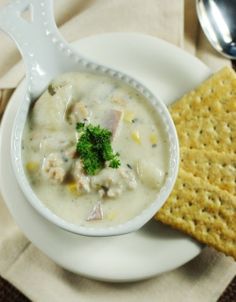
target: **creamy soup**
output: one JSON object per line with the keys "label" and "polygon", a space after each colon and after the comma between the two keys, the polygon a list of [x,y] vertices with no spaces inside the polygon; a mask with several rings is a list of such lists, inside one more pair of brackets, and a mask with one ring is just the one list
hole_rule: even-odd
{"label": "creamy soup", "polygon": [[[86,73],[68,73],[60,76],[53,81],[31,108],[25,129],[22,144],[24,167],[30,183],[38,198],[52,211],[58,216],[71,223],[88,226],[94,225],[102,227],[122,223],[133,218],[140,213],[154,201],[166,178],[169,160],[168,142],[160,119],[153,108],[139,92],[120,81],[103,76]],[[90,147],[83,140],[89,133],[98,130],[102,133],[106,133],[110,143],[107,147],[114,160],[103,162],[98,168],[94,169],[93,160],[87,151],[83,152],[82,148],[89,148],[96,151],[98,142],[95,138]]]}

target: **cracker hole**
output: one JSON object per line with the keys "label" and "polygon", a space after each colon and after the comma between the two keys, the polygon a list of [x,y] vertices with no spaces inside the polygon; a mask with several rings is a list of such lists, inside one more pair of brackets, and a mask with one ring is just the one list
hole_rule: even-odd
{"label": "cracker hole", "polygon": [[220,205],[222,205],[222,201],[223,202],[221,198],[219,197],[218,201]]}

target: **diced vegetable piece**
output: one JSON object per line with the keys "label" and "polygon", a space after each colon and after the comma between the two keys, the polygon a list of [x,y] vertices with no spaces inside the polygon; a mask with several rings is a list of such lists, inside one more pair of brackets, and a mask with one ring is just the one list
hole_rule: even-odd
{"label": "diced vegetable piece", "polygon": [[131,133],[131,137],[137,144],[141,144],[141,140],[139,131],[137,130],[136,130]]}
{"label": "diced vegetable piece", "polygon": [[66,109],[72,100],[73,94],[73,89],[72,84],[64,83],[61,87],[58,83],[58,87],[56,93],[52,95],[44,94],[38,99],[33,108],[32,114],[32,121],[35,127],[41,128],[46,128],[52,130],[57,130],[61,129],[65,127],[65,115]]}
{"label": "diced vegetable piece", "polygon": [[154,189],[160,187],[164,180],[164,172],[160,169],[157,167],[153,166],[153,164],[144,160],[140,160],[137,162],[136,169],[137,173],[140,179],[143,183],[149,187]]}
{"label": "diced vegetable piece", "polygon": [[37,162],[28,162],[26,165],[26,169],[30,172],[32,173],[37,171],[39,168],[39,163]]}
{"label": "diced vegetable piece", "polygon": [[115,219],[117,215],[115,212],[111,212],[107,214],[106,217],[107,219],[111,221]]}
{"label": "diced vegetable piece", "polygon": [[151,133],[149,137],[151,144],[157,144],[157,134],[155,133]]}
{"label": "diced vegetable piece", "polygon": [[124,117],[123,118],[125,122],[132,123],[132,122],[134,118],[134,113],[130,111],[125,111],[124,113]]}
{"label": "diced vegetable piece", "polygon": [[78,191],[77,184],[74,182],[67,184],[67,186],[66,186],[68,191],[73,194],[80,195],[80,192]]}

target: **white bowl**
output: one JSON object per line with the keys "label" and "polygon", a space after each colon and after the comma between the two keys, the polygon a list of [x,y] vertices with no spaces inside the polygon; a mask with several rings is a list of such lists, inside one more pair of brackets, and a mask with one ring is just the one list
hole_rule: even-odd
{"label": "white bowl", "polygon": [[[178,173],[179,157],[179,151],[178,140],[174,124],[166,107],[160,100],[145,89],[144,95],[148,93],[152,96],[149,100],[151,100],[158,115],[164,126],[164,129],[169,146],[169,166],[167,171],[168,175],[165,180],[165,181],[157,195],[156,199],[145,209],[137,216],[130,220],[122,224],[106,227],[86,227],[70,223],[64,220],[55,214],[44,205],[39,199],[31,187],[23,167],[21,143],[23,131],[25,124],[25,120],[28,113],[28,107],[27,102],[22,102],[18,110],[12,131],[11,144],[11,155],[14,171],[18,182],[27,199],[36,210],[51,222],[68,231],[82,235],[93,236],[106,236],[119,235],[135,231],[141,227],[155,215],[155,214],[162,206],[167,199],[172,190]],[[136,83],[136,89],[140,91],[144,88]]]}
{"label": "white bowl", "polygon": [[[35,1],[29,0],[22,2],[16,2],[7,7],[0,17],[1,21],[0,26],[15,39],[23,54],[28,69],[27,80],[27,89],[25,97],[18,109],[12,130],[11,143],[11,155],[13,167],[19,185],[29,202],[40,214],[53,223],[62,228],[68,231],[82,235],[91,236],[106,236],[119,235],[135,231],[149,221],[162,206],[167,199],[173,188],[178,173],[179,157],[179,149],[178,140],[174,124],[166,107],[159,99],[159,98],[135,79],[119,71],[99,65],[84,58],[74,52],[58,33],[52,17],[52,2],[48,0]],[[94,72],[94,70],[102,74],[110,76],[117,79],[121,79],[126,83],[136,89],[146,97],[151,103],[163,125],[169,147],[169,160],[168,175],[155,200],[144,210],[132,219],[124,223],[118,225],[106,227],[87,227],[70,223],[59,217],[47,208],[38,198],[29,183],[23,167],[21,143],[24,128],[31,102],[37,97],[54,77],[61,73],[69,71],[84,70]],[[42,14],[37,14],[37,18],[33,24],[29,28],[24,24],[22,27],[22,20],[18,19],[15,20],[15,14],[19,14],[25,10],[27,3]],[[11,27],[14,22],[16,27]],[[36,43],[30,43],[33,39]],[[54,63],[50,62],[51,58]]]}

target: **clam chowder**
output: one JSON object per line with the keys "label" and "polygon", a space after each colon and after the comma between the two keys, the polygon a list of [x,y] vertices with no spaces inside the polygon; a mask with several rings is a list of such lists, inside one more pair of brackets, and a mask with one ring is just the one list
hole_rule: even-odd
{"label": "clam chowder", "polygon": [[119,224],[128,221],[140,213],[154,201],[166,178],[169,161],[169,149],[165,131],[161,121],[152,105],[148,103],[144,96],[126,84],[114,79],[89,73],[70,73],[61,75],[52,82],[48,88],[32,106],[24,132],[22,143],[22,149],[25,171],[32,188],[40,200],[53,212],[58,216],[69,222],[81,225],[102,227]]}

